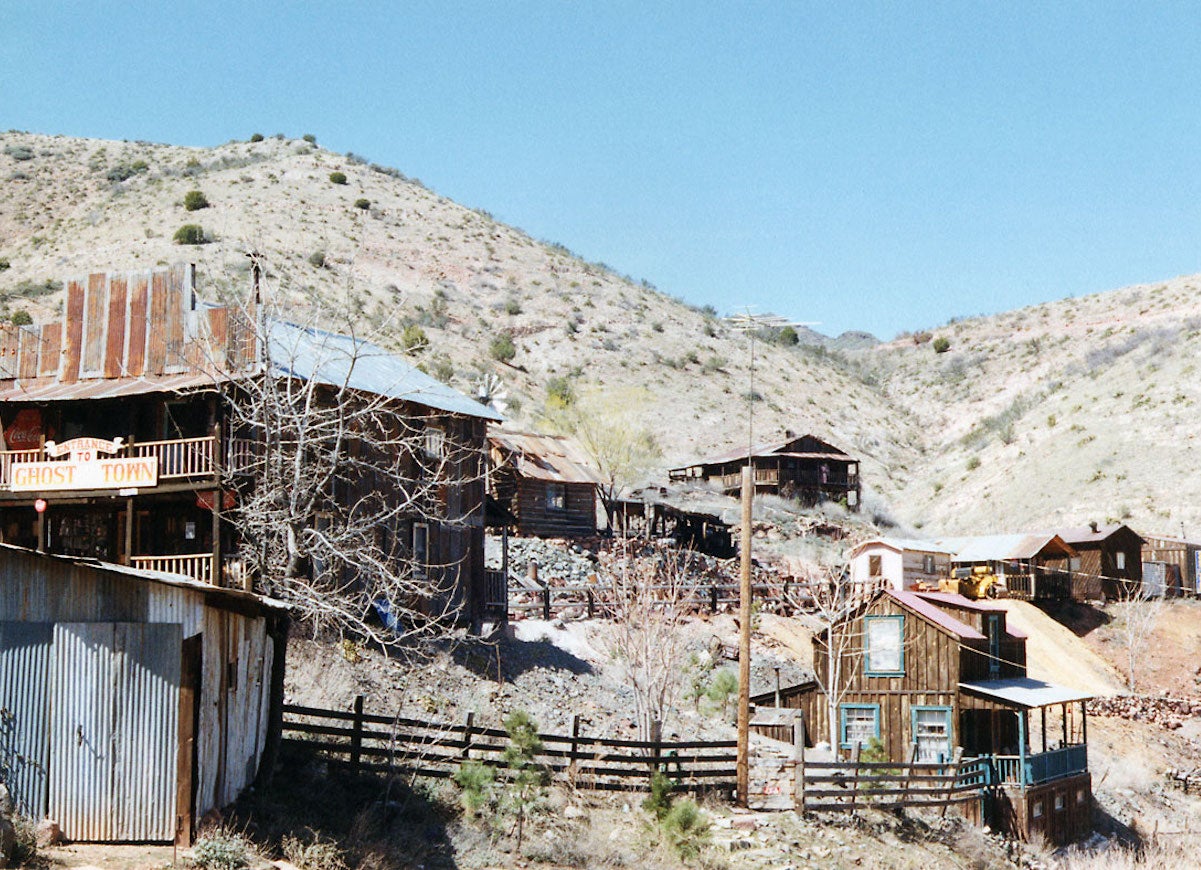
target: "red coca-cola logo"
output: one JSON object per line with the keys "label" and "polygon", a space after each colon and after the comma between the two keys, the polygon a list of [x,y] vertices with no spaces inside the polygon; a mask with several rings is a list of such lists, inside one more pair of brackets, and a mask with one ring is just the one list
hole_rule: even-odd
{"label": "red coca-cola logo", "polygon": [[9,450],[19,450],[36,449],[41,445],[41,441],[43,429],[41,411],[35,408],[29,408],[19,411],[14,420],[4,432],[5,443]]}

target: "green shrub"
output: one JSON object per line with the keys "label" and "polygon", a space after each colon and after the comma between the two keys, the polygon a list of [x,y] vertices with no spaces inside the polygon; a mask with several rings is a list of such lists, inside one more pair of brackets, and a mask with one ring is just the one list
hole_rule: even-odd
{"label": "green shrub", "polygon": [[503,363],[509,363],[516,357],[516,347],[510,334],[505,332],[494,337],[490,343],[489,352],[491,357],[496,360]]}
{"label": "green shrub", "polygon": [[34,155],[31,149],[25,146],[5,146],[4,153],[17,161],[27,161],[33,159]]}
{"label": "green shrub", "polygon": [[341,171],[330,172],[329,179],[333,184],[341,185],[345,185],[348,183],[347,176]]}
{"label": "green shrub", "polygon": [[515,710],[503,720],[503,726],[510,740],[502,755],[508,772],[502,804],[505,810],[516,815],[516,848],[520,853],[522,842],[525,817],[542,802],[551,775],[546,766],[537,761],[537,755],[542,752],[543,746],[535,721],[525,711]]}
{"label": "green shrub", "polygon": [[24,325],[30,325],[33,323],[33,319],[28,311],[24,309],[19,309],[11,316],[11,322],[15,325],[21,326]]}
{"label": "green shrub", "polygon": [[705,691],[705,696],[711,701],[720,705],[723,715],[727,709],[730,697],[738,690],[738,678],[729,668],[723,668],[715,672]]}
{"label": "green shrub", "polygon": [[692,799],[684,799],[673,804],[662,823],[663,832],[669,845],[682,861],[696,860],[711,840],[711,825],[706,815]]}
{"label": "green shrub", "polygon": [[511,298],[506,301],[504,309],[507,314],[513,316],[520,314],[523,311],[520,303],[516,298]]}
{"label": "green shrub", "polygon": [[174,234],[173,239],[177,244],[190,245],[198,245],[205,244],[208,240],[201,226],[197,224],[185,224],[178,229]]}
{"label": "green shrub", "polygon": [[186,210],[190,212],[201,210],[210,207],[210,203],[204,193],[199,190],[191,190],[186,193],[183,199],[183,204]]}
{"label": "green shrub", "polygon": [[660,770],[656,770],[651,777],[649,794],[641,804],[643,810],[652,815],[658,823],[662,823],[670,811],[673,801],[674,782]]}
{"label": "green shrub", "polygon": [[0,258],[0,272],[5,271],[9,269],[11,264],[7,259]]}
{"label": "green shrub", "polygon": [[366,198],[358,198],[354,204],[355,208],[365,211],[370,209],[371,205],[371,201]]}
{"label": "green shrub", "polygon": [[310,264],[316,268],[322,268],[325,266],[326,256],[324,251],[315,251],[309,256],[308,261]]}
{"label": "green shrub", "polygon": [[336,843],[321,839],[320,834],[310,828],[305,837],[286,835],[282,838],[280,846],[286,860],[302,870],[348,870],[348,865]]}
{"label": "green shrub", "polygon": [[421,326],[417,324],[409,324],[404,329],[401,336],[401,344],[406,353],[417,353],[422,351],[429,346],[429,340],[425,332]]}
{"label": "green shrub", "polygon": [[138,173],[131,165],[121,164],[108,169],[106,173],[107,180],[114,182],[123,182]]}
{"label": "green shrub", "polygon": [[314,145],[318,142],[315,135],[310,133],[305,133],[302,137],[304,141]]}
{"label": "green shrub", "polygon": [[774,340],[779,344],[785,346],[793,346],[799,344],[799,337],[794,327],[790,325],[786,325],[777,332]]}
{"label": "green shrub", "polygon": [[576,398],[573,385],[567,377],[557,376],[547,382],[547,405],[553,409],[564,409],[570,407],[574,402]]}
{"label": "green shrub", "polygon": [[251,143],[255,143],[264,141],[264,135],[256,132],[251,135],[249,140]]}
{"label": "green shrub", "polygon": [[966,465],[967,471],[973,471],[980,467],[981,461],[978,456],[973,456],[968,459]]}
{"label": "green shrub", "polygon": [[240,870],[251,865],[251,849],[248,840],[239,832],[227,829],[217,829],[201,835],[197,840],[193,848],[193,863],[202,870]]}
{"label": "green shrub", "polygon": [[940,335],[932,341],[932,346],[936,354],[941,354],[947,352],[951,347],[949,339]]}
{"label": "green shrub", "polygon": [[493,768],[477,760],[469,760],[462,763],[451,777],[460,789],[460,803],[468,816],[475,817],[491,804],[495,775]]}

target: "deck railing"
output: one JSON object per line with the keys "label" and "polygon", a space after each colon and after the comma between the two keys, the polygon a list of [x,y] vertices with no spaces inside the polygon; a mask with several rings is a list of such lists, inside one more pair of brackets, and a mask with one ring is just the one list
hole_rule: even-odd
{"label": "deck railing", "polygon": [[12,467],[14,463],[40,461],[47,459],[42,449],[30,449],[27,450],[0,451],[0,486],[7,488],[11,485],[12,475]]}
{"label": "deck railing", "polygon": [[1041,753],[1028,754],[1023,758],[1015,755],[991,756],[993,783],[1026,786],[1037,785],[1057,779],[1087,771],[1087,746],[1083,743]]}
{"label": "deck railing", "polygon": [[202,582],[211,584],[213,580],[212,566],[213,562],[213,553],[200,553],[196,554],[164,555],[153,555],[131,556],[131,566],[141,569],[181,575]]}
{"label": "deck railing", "polygon": [[[129,446],[128,455],[132,457],[152,457],[157,459],[159,480],[201,479],[215,477],[216,436],[202,437],[141,442],[135,442]],[[11,485],[13,464],[25,462],[43,462],[66,461],[67,457],[51,457],[41,448],[22,450],[0,451],[0,489],[8,489]]]}

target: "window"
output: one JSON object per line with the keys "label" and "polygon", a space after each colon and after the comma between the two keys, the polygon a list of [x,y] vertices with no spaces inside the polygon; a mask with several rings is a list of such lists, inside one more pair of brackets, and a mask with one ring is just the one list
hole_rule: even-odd
{"label": "window", "polygon": [[900,676],[904,675],[903,636],[904,616],[864,616],[865,672],[867,676]]}
{"label": "window", "polygon": [[566,486],[562,483],[547,482],[546,501],[546,507],[548,511],[554,511],[561,512],[566,510]]}
{"label": "window", "polygon": [[1123,551],[1118,551],[1115,555],[1117,570],[1126,570],[1126,553]]}
{"label": "window", "polygon": [[428,572],[428,525],[424,523],[415,523],[413,527],[413,545],[412,549],[413,565],[413,574],[417,577],[426,577]]}
{"label": "window", "polygon": [[930,707],[914,706],[912,710],[912,725],[913,741],[917,746],[917,762],[943,762],[951,757],[951,709],[947,707]]}
{"label": "window", "polygon": [[1077,789],[1076,794],[1076,804],[1084,804],[1086,801],[1086,789]]}
{"label": "window", "polygon": [[1040,800],[1041,801],[1035,801],[1032,808],[1032,818],[1041,818],[1044,813],[1044,802]]}
{"label": "window", "polygon": [[933,575],[935,572],[935,557],[930,554],[923,555],[923,573],[927,575]]}
{"label": "window", "polygon": [[877,577],[882,575],[882,557],[879,555],[869,555],[869,576]]}
{"label": "window", "polygon": [[440,458],[444,455],[445,445],[445,434],[443,430],[438,428],[430,427],[425,430],[424,434],[423,449],[426,455],[433,458]]}
{"label": "window", "polygon": [[867,705],[845,704],[840,706],[841,732],[840,745],[845,748],[849,748],[857,744],[865,745],[873,738],[878,738],[880,733],[879,722],[879,705]]}
{"label": "window", "polygon": [[1081,557],[1076,556],[1069,559],[1069,570],[1073,572],[1080,572],[1082,563]]}
{"label": "window", "polygon": [[996,679],[1000,678],[1000,669],[1002,618],[1000,614],[989,614],[988,619],[989,665],[989,679]]}
{"label": "window", "polygon": [[1062,811],[1065,807],[1065,796],[1062,794],[1056,794],[1054,797],[1054,809],[1057,811]]}

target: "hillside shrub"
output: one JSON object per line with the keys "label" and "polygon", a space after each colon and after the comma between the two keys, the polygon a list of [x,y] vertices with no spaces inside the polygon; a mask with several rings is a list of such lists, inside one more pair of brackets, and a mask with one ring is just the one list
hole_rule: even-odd
{"label": "hillside shrub", "polygon": [[347,176],[341,171],[330,172],[329,179],[331,183],[339,185],[345,185],[348,183]]}
{"label": "hillside shrub", "polygon": [[799,342],[799,337],[794,327],[790,325],[786,325],[777,332],[775,339],[776,343],[786,347],[797,345]]}
{"label": "hillside shrub", "polygon": [[932,346],[936,354],[941,354],[947,352],[951,346],[949,339],[943,336],[939,336],[932,341]]}
{"label": "hillside shrub", "polygon": [[571,406],[575,400],[575,393],[571,381],[566,377],[558,376],[547,382],[547,405],[553,409],[564,409]]}
{"label": "hillside shrub", "polygon": [[216,829],[203,834],[197,840],[193,848],[193,863],[201,870],[241,870],[251,865],[251,849],[248,840],[240,833],[231,829]]}
{"label": "hillside shrub", "polygon": [[27,161],[33,159],[35,155],[32,150],[25,146],[11,146],[5,146],[4,153],[12,158],[16,161]]}
{"label": "hillside shrub", "polygon": [[495,781],[495,773],[493,768],[477,760],[469,760],[462,763],[454,772],[452,779],[460,789],[460,803],[467,815],[473,819],[489,806],[492,800]]}
{"label": "hillside shrub", "polygon": [[366,198],[358,198],[354,204],[355,208],[366,211],[370,209],[371,205],[371,201]]}
{"label": "hillside shrub", "polygon": [[973,456],[968,459],[966,465],[967,471],[973,471],[980,467],[981,461],[978,456]]}
{"label": "hillside shrub", "polygon": [[264,135],[256,132],[251,135],[249,140],[251,143],[255,143],[264,141]]}
{"label": "hillside shrub", "polygon": [[673,804],[662,822],[662,829],[668,844],[682,861],[696,860],[711,840],[711,826],[707,816],[693,800],[686,798]]}
{"label": "hillside shrub", "polygon": [[401,345],[406,353],[417,353],[422,351],[429,346],[429,340],[423,328],[417,324],[409,324],[404,329],[401,336]]}
{"label": "hillside shrub", "polygon": [[322,268],[325,266],[326,258],[325,252],[320,250],[312,253],[308,258],[309,263],[316,268]]}
{"label": "hillside shrub", "polygon": [[32,317],[28,311],[24,309],[19,309],[11,316],[11,322],[15,325],[21,326],[26,325],[31,325],[33,321]]}
{"label": "hillside shrub", "polygon": [[912,340],[914,344],[919,346],[932,340],[933,336],[929,331],[920,331],[913,333]]}
{"label": "hillside shrub", "polygon": [[308,143],[314,145],[317,143],[317,139],[315,135],[310,133],[307,133],[302,136],[303,140]]}
{"label": "hillside shrub", "polygon": [[348,866],[342,853],[335,842],[322,839],[319,833],[309,829],[303,837],[286,835],[281,839],[280,847],[286,860],[301,870],[348,870]]}
{"label": "hillside shrub", "polygon": [[11,266],[10,261],[6,259],[0,258],[0,272],[8,270]]}
{"label": "hillside shrub", "polygon": [[204,193],[199,190],[191,190],[186,193],[183,199],[184,209],[190,212],[201,210],[210,207],[210,203]]}
{"label": "hillside shrub", "polygon": [[516,298],[510,298],[505,303],[504,309],[507,314],[513,316],[519,315],[522,311],[521,303]]}
{"label": "hillside shrub", "polygon": [[189,245],[200,245],[205,244],[208,240],[202,227],[197,224],[185,224],[176,231],[173,237],[174,242],[178,244]]}
{"label": "hillside shrub", "polygon": [[511,362],[516,357],[516,348],[511,335],[507,332],[503,332],[492,339],[489,348],[490,355],[493,359],[506,364]]}

